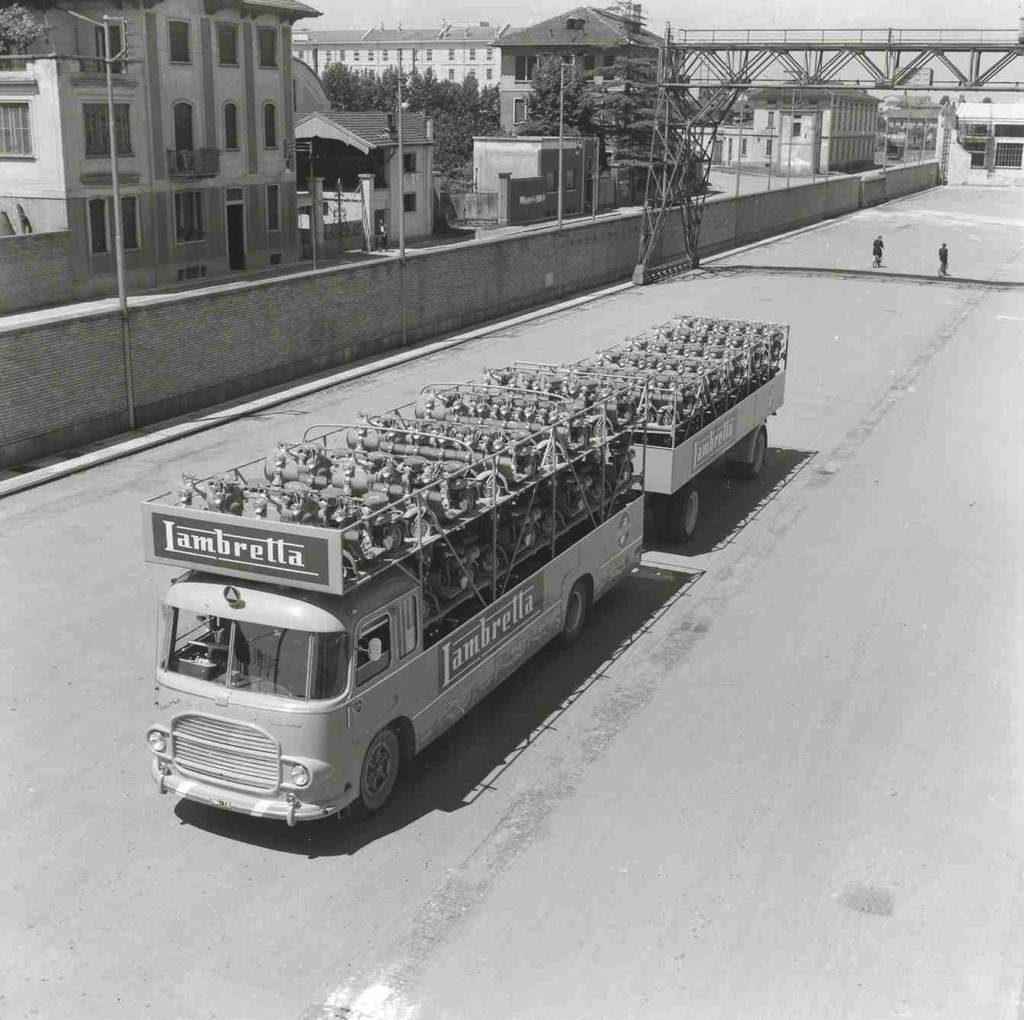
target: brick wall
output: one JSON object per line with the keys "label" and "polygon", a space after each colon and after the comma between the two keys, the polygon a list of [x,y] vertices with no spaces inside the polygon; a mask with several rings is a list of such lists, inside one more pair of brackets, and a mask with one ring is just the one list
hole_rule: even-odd
{"label": "brick wall", "polygon": [[0,238],[0,315],[37,307],[52,302],[53,296],[71,288],[74,274],[71,253],[71,235],[67,230],[49,233],[22,234]]}
{"label": "brick wall", "polygon": [[[142,299],[131,308],[131,334],[138,424],[148,424],[400,346],[402,272],[396,259],[382,259],[269,280],[237,283]],[[435,336],[601,285],[630,278],[636,259],[639,215],[567,224],[564,230],[544,229],[409,253],[404,278],[407,335],[410,342]],[[0,329],[0,465],[15,464],[125,429],[125,408],[121,335],[117,313],[105,312],[27,328]],[[843,179],[738,199],[718,198],[706,204],[701,251],[715,251],[856,209],[862,199],[860,178]],[[934,182],[935,164],[890,173],[889,186],[920,189]],[[658,256],[663,260],[681,252],[680,216],[667,219]],[[555,339],[548,358],[562,357]]]}

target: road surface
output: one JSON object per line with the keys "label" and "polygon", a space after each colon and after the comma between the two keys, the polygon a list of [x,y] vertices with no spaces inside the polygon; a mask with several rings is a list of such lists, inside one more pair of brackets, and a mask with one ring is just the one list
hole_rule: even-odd
{"label": "road surface", "polygon": [[[623,293],[7,499],[0,503],[0,645],[3,649],[4,792],[0,1017],[226,1020],[691,1018],[1017,1020],[1024,977],[1024,701],[1021,690],[1024,529],[1022,291],[899,278],[945,238],[954,271],[990,280],[1024,280],[1024,190],[945,189],[861,213],[735,256],[764,269],[721,270]],[[202,475],[254,457],[306,427],[409,400],[426,380],[462,378],[511,359],[574,359],[680,311],[777,320],[792,324],[786,405],[771,423],[767,471],[756,484],[712,478],[700,532],[689,547],[654,546],[644,568],[598,605],[587,639],[571,651],[545,650],[421,757],[385,810],[365,824],[331,822],[292,829],[160,797],[150,783],[144,731],[151,718],[156,598],[172,572],[142,563],[138,502],[175,486],[183,468]],[[900,240],[876,279],[772,268],[842,269],[876,232]]]}

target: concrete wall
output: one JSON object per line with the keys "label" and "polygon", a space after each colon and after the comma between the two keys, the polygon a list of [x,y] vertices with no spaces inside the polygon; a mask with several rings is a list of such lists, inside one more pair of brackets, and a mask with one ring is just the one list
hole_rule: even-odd
{"label": "concrete wall", "polygon": [[[275,279],[232,284],[145,299],[131,308],[131,333],[138,423],[147,424],[384,351],[401,344],[401,305],[393,299],[403,286],[397,259],[381,259]],[[541,229],[438,248],[409,251],[404,283],[408,341],[413,342],[629,277],[635,264],[639,214],[567,224],[564,230]],[[119,321],[116,311],[40,325],[0,327],[0,465],[15,464],[125,429],[125,405]],[[854,210],[860,205],[860,178],[848,178],[787,190],[707,203],[701,251],[710,252]],[[936,164],[889,172],[886,184],[895,189],[925,188],[935,181]],[[670,258],[683,250],[678,216],[672,216],[661,238],[658,259]],[[545,357],[558,361],[563,355],[555,339]]]}
{"label": "concrete wall", "polygon": [[[67,231],[49,233],[23,234],[0,238],[0,315],[22,308],[33,308],[54,299],[55,295],[65,294],[64,300],[69,300],[72,292],[71,234]],[[5,359],[0,356],[0,365],[5,365]],[[0,393],[4,385],[0,380]]]}

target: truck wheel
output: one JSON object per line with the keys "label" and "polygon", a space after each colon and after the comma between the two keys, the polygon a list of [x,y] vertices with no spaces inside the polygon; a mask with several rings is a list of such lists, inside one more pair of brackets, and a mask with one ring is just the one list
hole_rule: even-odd
{"label": "truck wheel", "polygon": [[584,629],[589,615],[590,603],[590,589],[588,584],[584,579],[580,579],[573,585],[566,599],[564,622],[560,638],[560,644],[564,647],[568,647],[577,641]]}
{"label": "truck wheel", "polygon": [[748,463],[739,464],[740,471],[743,477],[752,480],[759,477],[765,464],[767,447],[767,430],[765,426],[761,426],[754,441],[752,460]]}
{"label": "truck wheel", "polygon": [[668,519],[668,535],[669,539],[678,543],[684,543],[691,539],[696,530],[700,513],[700,490],[692,483],[683,487],[672,499]]}
{"label": "truck wheel", "polygon": [[361,770],[358,805],[362,814],[368,815],[380,809],[390,797],[398,775],[400,760],[400,748],[397,736],[392,729],[386,728],[377,733],[371,742],[366,752]]}

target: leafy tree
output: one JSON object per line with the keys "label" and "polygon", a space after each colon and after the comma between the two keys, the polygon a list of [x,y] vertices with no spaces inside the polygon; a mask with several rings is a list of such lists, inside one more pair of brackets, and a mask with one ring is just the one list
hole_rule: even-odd
{"label": "leafy tree", "polygon": [[[593,104],[588,84],[575,66],[564,64],[559,57],[545,57],[538,61],[528,105],[528,121],[522,125],[519,133],[529,135],[557,135],[559,131],[560,115],[565,132],[589,134],[593,128]],[[564,96],[561,82],[564,76]]]}
{"label": "leafy tree", "polygon": [[43,32],[43,25],[27,8],[19,4],[10,4],[0,9],[0,54],[25,54]]}
{"label": "leafy tree", "polygon": [[498,86],[487,86],[480,90],[478,113],[475,134],[482,136],[492,136],[500,133],[500,94]]}
{"label": "leafy tree", "polygon": [[595,118],[598,132],[602,135],[610,164],[618,166],[645,166],[649,159],[654,122],[657,91],[657,65],[653,57],[628,50],[617,56],[611,68],[602,68],[603,82],[593,85],[594,93]]}

